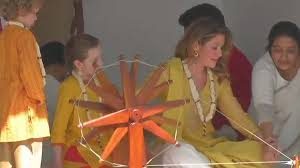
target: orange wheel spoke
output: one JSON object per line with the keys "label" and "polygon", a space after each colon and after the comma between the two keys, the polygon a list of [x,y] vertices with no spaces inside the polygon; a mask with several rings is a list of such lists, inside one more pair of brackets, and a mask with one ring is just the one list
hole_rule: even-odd
{"label": "orange wheel spoke", "polygon": [[130,75],[131,75],[131,79],[132,83],[131,81],[132,86],[132,90],[135,91],[136,87],[137,80],[138,70],[139,64],[138,60],[138,56],[135,56],[135,59],[133,63],[132,63]]}
{"label": "orange wheel spoke", "polygon": [[125,136],[128,131],[128,127],[119,127],[121,128],[117,128],[114,132],[105,148],[102,154],[102,159],[106,160],[110,155],[115,148],[120,142],[123,137]]}
{"label": "orange wheel spoke", "polygon": [[98,70],[97,72],[97,76],[99,80],[99,81],[105,90],[111,93],[121,99],[121,97],[117,88],[108,78],[105,74],[103,70],[101,69],[102,70]]}
{"label": "orange wheel spoke", "polygon": [[143,118],[146,118],[163,112],[172,108],[173,108],[183,105],[188,102],[190,101],[188,100],[174,100],[176,101],[171,101],[157,105],[150,107],[145,107],[144,110],[140,110],[143,111],[144,111]]}
{"label": "orange wheel spoke", "polygon": [[[129,118],[129,113],[125,108],[124,110],[120,110],[119,112],[112,113],[102,117],[83,123],[82,127],[95,127],[106,126],[116,124],[120,124],[128,122]],[[80,128],[80,125],[79,126]]]}
{"label": "orange wheel spoke", "polygon": [[176,143],[176,140],[167,132],[160,127],[153,121],[149,120],[150,121],[145,121],[143,124],[144,128],[148,131],[159,137],[168,142],[174,144]]}
{"label": "orange wheel spoke", "polygon": [[121,57],[120,60],[120,68],[122,81],[123,89],[123,94],[125,101],[125,108],[133,107],[135,104],[135,93],[132,87],[132,81],[129,72],[128,68],[128,64],[125,62],[123,57]]}
{"label": "orange wheel spoke", "polygon": [[164,70],[164,67],[162,66],[160,67],[156,70],[155,70],[151,76],[146,82],[144,86],[140,91],[138,94],[137,99],[138,100],[143,100],[147,99],[147,97],[151,95],[152,90],[158,81],[160,77]]}
{"label": "orange wheel spoke", "polygon": [[123,108],[124,107],[124,103],[122,99],[119,97],[110,92],[109,92],[104,88],[100,86],[96,86],[92,81],[89,85],[90,90],[91,89],[104,100],[105,103],[111,106],[115,109],[119,110]]}
{"label": "orange wheel spoke", "polygon": [[163,83],[159,85],[154,88],[153,89],[147,97],[142,97],[139,99],[138,100],[138,104],[141,105],[146,104],[146,103],[151,101],[158,96],[164,91],[168,89],[170,83],[171,85],[172,81],[170,80],[167,82],[163,82]]}
{"label": "orange wheel spoke", "polygon": [[145,146],[144,139],[143,128],[142,124],[138,123],[134,124],[129,126],[129,139],[130,153],[129,167],[132,168],[143,168],[146,161]]}
{"label": "orange wheel spoke", "polygon": [[71,103],[79,106],[85,108],[91,109],[97,111],[101,112],[99,113],[107,114],[111,113],[114,109],[110,106],[106,104],[97,102],[87,101],[79,100],[75,100],[71,99],[70,101],[69,99],[69,103]]}

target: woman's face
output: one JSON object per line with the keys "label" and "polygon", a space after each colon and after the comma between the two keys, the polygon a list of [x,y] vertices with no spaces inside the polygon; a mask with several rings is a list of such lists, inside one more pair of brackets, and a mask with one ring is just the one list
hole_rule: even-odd
{"label": "woman's face", "polygon": [[222,34],[217,34],[217,35],[205,43],[203,44],[198,43],[198,46],[194,49],[198,54],[199,56],[196,58],[197,62],[201,64],[202,66],[210,68],[214,68],[216,65],[219,59],[222,55],[222,47],[224,46],[225,40],[225,36]]}
{"label": "woman's face", "polygon": [[275,65],[279,71],[287,71],[296,67],[298,63],[299,52],[299,48],[297,43],[294,39],[287,36],[278,36],[274,41],[271,47],[270,52],[272,58]]}

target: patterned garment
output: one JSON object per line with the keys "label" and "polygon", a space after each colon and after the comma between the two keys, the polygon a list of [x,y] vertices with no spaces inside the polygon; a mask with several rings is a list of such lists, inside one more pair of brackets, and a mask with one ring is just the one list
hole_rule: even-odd
{"label": "patterned garment", "polygon": [[44,85],[41,70],[39,63],[35,36],[27,29],[19,25],[7,25],[4,30],[0,33],[0,92],[0,142],[12,142],[25,140],[33,138],[49,137],[49,130],[44,90]]}

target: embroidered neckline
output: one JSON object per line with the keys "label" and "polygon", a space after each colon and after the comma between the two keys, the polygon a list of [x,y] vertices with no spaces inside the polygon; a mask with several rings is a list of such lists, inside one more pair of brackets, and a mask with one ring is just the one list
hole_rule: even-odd
{"label": "embroidered neckline", "polygon": [[19,26],[23,28],[25,28],[25,25],[19,22],[15,21],[8,21],[7,24],[10,25],[14,25]]}
{"label": "embroidered neckline", "polygon": [[[78,82],[83,96],[83,100],[86,101],[88,101],[88,97],[85,85],[81,77],[78,73],[73,70],[72,73],[72,74]],[[94,82],[95,82],[96,86],[100,86],[100,84],[98,80],[99,79],[93,78]],[[88,118],[88,120],[91,120],[92,119],[90,115],[90,113],[88,109],[86,109],[87,114]],[[98,97],[99,102],[103,101],[102,100],[101,97]]]}
{"label": "embroidered neckline", "polygon": [[205,117],[203,111],[203,110],[199,93],[196,87],[195,83],[193,79],[190,71],[186,62],[187,61],[182,61],[183,67],[186,75],[188,79],[192,95],[193,100],[196,106],[197,112],[202,122],[206,123],[212,119],[215,113],[216,109],[216,95],[215,84],[212,71],[208,68],[207,69],[208,79],[209,77],[210,94],[211,102],[209,112]]}

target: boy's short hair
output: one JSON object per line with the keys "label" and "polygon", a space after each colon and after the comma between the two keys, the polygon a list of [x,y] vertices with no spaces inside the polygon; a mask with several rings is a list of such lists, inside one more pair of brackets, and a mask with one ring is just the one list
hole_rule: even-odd
{"label": "boy's short hair", "polygon": [[179,24],[185,28],[186,28],[194,22],[200,18],[204,18],[206,17],[214,20],[218,22],[221,24],[225,25],[225,21],[224,16],[220,10],[215,6],[207,3],[202,3],[204,4],[200,4],[189,9],[182,14],[180,16],[178,20]]}
{"label": "boy's short hair", "polygon": [[50,65],[57,64],[61,65],[65,65],[64,53],[65,47],[62,43],[55,41],[51,41],[53,42],[49,42],[42,46],[40,51],[41,51],[42,60],[45,67],[49,66]]}

